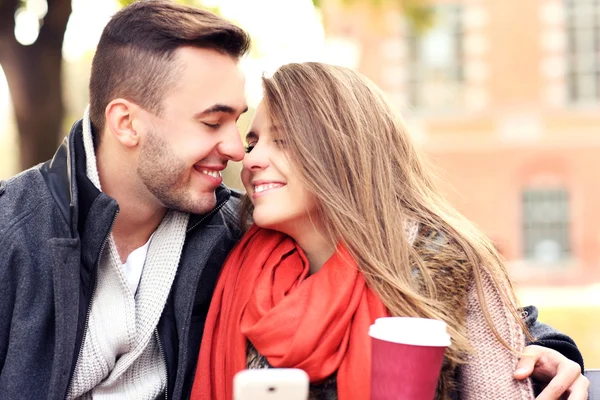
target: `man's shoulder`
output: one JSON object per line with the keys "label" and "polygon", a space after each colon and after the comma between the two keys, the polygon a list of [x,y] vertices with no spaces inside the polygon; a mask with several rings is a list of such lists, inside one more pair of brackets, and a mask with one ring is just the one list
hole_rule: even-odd
{"label": "man's shoulder", "polygon": [[236,212],[240,210],[239,209],[244,193],[241,192],[235,189],[230,188],[230,192],[231,192],[229,200],[226,205],[226,207],[227,207],[236,211]]}
{"label": "man's shoulder", "polygon": [[221,212],[224,222],[225,226],[229,229],[232,235],[237,238],[241,237],[240,222],[240,210],[242,205],[241,200],[244,194],[234,189],[230,189],[231,193],[230,197],[226,204],[222,207]]}
{"label": "man's shoulder", "polygon": [[39,225],[38,217],[43,217],[50,222],[53,217],[52,213],[48,214],[48,210],[43,210],[44,207],[52,207],[53,203],[53,199],[41,174],[39,168],[34,167],[19,174],[5,181],[0,182],[0,219],[0,241],[11,230],[25,224]]}
{"label": "man's shoulder", "polygon": [[[45,200],[50,200],[51,196],[48,190],[39,168],[35,167],[18,174],[0,183],[0,208],[4,211],[10,211],[14,209],[21,210],[25,208],[29,205],[36,204]],[[3,211],[2,215],[7,214]]]}

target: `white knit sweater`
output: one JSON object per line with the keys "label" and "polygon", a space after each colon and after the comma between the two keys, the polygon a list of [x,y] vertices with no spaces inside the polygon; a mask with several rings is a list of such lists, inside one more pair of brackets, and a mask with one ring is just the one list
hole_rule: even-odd
{"label": "white knit sweater", "polygon": [[[69,390],[67,399],[83,398],[106,399],[154,399],[164,393],[167,383],[166,367],[159,346],[156,327],[165,304],[176,272],[184,242],[189,215],[174,211],[169,211],[154,234],[149,247],[137,293],[133,293],[127,282],[112,233],[101,256],[98,271],[97,285],[92,300],[88,323],[83,342]],[[84,118],[84,143],[87,160],[87,176],[101,190],[97,170],[88,111]]]}

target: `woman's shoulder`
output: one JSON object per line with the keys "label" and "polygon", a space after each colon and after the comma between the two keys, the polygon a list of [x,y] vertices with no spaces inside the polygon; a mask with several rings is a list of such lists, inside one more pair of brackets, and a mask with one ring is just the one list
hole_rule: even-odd
{"label": "woman's shoulder", "polygon": [[430,264],[437,265],[441,268],[445,266],[446,268],[452,265],[460,265],[464,267],[468,262],[468,258],[465,251],[456,239],[440,229],[424,224],[420,223],[414,240],[412,244],[414,249],[421,259]]}
{"label": "woman's shoulder", "polygon": [[[413,244],[417,260],[414,260],[413,271],[415,279],[423,281],[421,271],[425,269],[433,281],[435,288],[436,298],[447,304],[451,304],[451,308],[457,311],[461,310],[460,315],[464,314],[467,296],[472,279],[472,266],[464,250],[456,240],[442,230],[420,223],[417,236]],[[417,261],[421,267],[417,266]]]}

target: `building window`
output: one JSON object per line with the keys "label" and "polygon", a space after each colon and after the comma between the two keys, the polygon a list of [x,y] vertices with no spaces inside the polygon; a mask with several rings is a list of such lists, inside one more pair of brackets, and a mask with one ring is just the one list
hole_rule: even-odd
{"label": "building window", "polygon": [[568,40],[567,59],[567,79],[569,98],[571,102],[582,103],[596,102],[600,100],[600,0],[564,0],[565,4],[567,36]]}
{"label": "building window", "polygon": [[463,102],[463,85],[464,81],[463,64],[463,32],[461,7],[456,5],[442,4],[434,7],[434,24],[424,32],[419,33],[413,29],[409,32],[408,39],[409,56],[408,75],[408,83],[409,105],[421,110],[441,110],[455,107]]}
{"label": "building window", "polygon": [[523,191],[523,222],[524,254],[526,259],[538,263],[555,264],[570,258],[571,252],[569,234],[569,227],[570,223],[568,191],[560,189],[551,189],[547,190],[531,189]]}

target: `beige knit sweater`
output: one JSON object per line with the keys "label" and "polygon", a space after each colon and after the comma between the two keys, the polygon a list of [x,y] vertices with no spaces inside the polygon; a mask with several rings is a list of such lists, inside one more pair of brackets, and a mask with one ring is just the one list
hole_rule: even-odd
{"label": "beige knit sweater", "polygon": [[[459,386],[462,400],[491,399],[531,399],[535,397],[530,380],[518,381],[513,378],[513,374],[516,369],[518,358],[498,342],[486,322],[481,307],[474,284],[468,290],[466,324],[468,332],[468,337],[475,350],[467,359],[467,363],[461,367]],[[483,276],[484,292],[495,327],[512,348],[523,350],[525,343],[525,336],[522,330],[503,306],[500,295],[489,277]]]}

